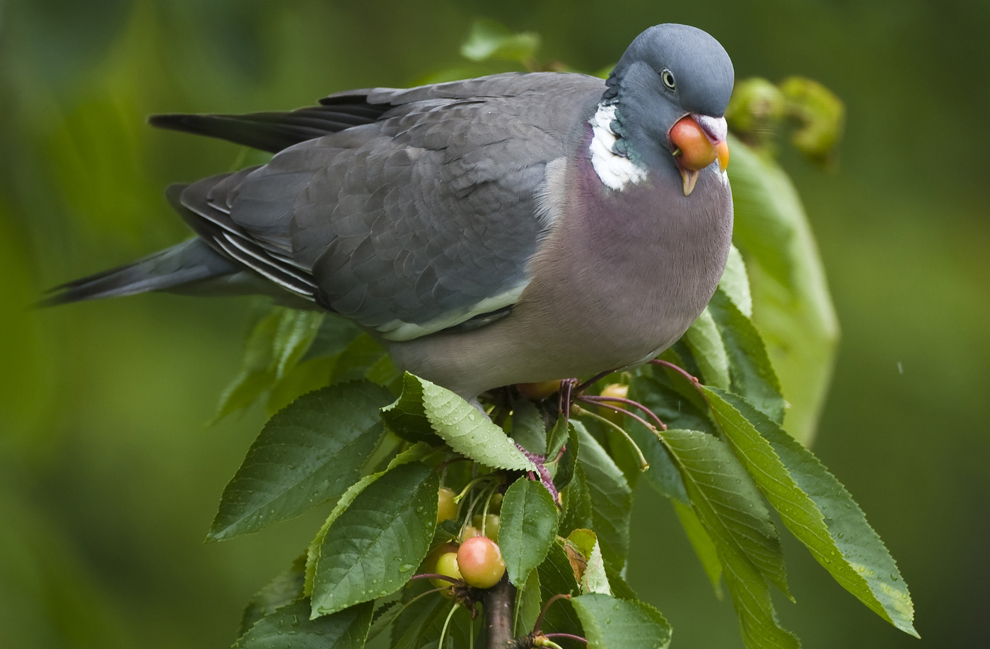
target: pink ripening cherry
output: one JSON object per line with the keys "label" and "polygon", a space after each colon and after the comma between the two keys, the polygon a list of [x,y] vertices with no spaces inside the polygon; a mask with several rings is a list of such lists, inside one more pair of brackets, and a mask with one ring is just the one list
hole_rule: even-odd
{"label": "pink ripening cherry", "polygon": [[492,587],[500,581],[505,572],[505,565],[498,546],[490,539],[484,536],[477,536],[466,539],[457,551],[457,564],[464,581],[472,587],[484,589]]}

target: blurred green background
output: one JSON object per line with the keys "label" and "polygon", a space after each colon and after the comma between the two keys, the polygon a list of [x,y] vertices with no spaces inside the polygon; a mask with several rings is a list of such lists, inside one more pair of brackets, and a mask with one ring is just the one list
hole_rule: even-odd
{"label": "blurred green background", "polygon": [[[990,4],[984,1],[764,0],[756,2],[431,1],[179,0],[27,0],[4,3],[0,12],[0,535],[0,647],[211,648],[229,646],[249,595],[289,564],[315,531],[323,511],[229,543],[202,544],[220,493],[264,420],[260,410],[208,427],[219,393],[236,372],[249,303],[153,295],[37,311],[29,306],[45,288],[178,242],[189,234],[162,197],[165,185],[227,170],[239,163],[237,146],[149,129],[143,121],[153,111],[233,112],[295,108],[333,91],[376,85],[407,85],[431,72],[464,64],[457,51],[473,19],[484,16],[543,35],[542,57],[594,71],[615,61],[636,33],[657,22],[685,22],[712,32],[732,55],[738,77],[805,75],[831,87],[848,105],[848,129],[838,174],[820,174],[785,147],[781,160],[801,191],[819,241],[843,330],[841,352],[815,450],[858,500],[900,564],[915,599],[921,642],[900,634],[845,594],[795,542],[785,546],[797,605],[777,602],[782,621],[810,647],[985,647],[990,635],[990,232],[981,146],[990,141],[990,47]],[[717,601],[666,503],[641,486],[629,575],[631,584],[670,618],[680,648],[742,647],[730,603]]]}

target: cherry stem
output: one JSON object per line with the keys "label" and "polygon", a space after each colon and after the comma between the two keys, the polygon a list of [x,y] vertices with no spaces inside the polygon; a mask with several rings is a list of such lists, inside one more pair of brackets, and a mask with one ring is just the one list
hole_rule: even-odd
{"label": "cherry stem", "polygon": [[410,577],[410,580],[423,579],[438,579],[450,582],[456,585],[464,585],[465,583],[463,580],[437,573],[422,573]]}
{"label": "cherry stem", "polygon": [[579,394],[596,382],[614,372],[616,370],[607,370],[597,374],[583,383],[579,384],[574,390]]}
{"label": "cherry stem", "polygon": [[442,629],[439,642],[437,647],[443,647],[445,638],[449,624],[454,614],[458,608],[458,604],[456,602],[451,608],[451,609],[447,616]]}
{"label": "cherry stem", "polygon": [[569,423],[571,400],[573,389],[577,382],[576,379],[564,379],[562,381],[561,388],[559,392],[558,409],[565,419],[565,423]]}
{"label": "cherry stem", "polygon": [[490,478],[487,474],[476,478],[470,481],[463,489],[459,494],[455,496],[454,501],[455,503],[459,504],[462,499],[466,496],[470,489],[480,482],[482,482]]}
{"label": "cherry stem", "polygon": [[[630,399],[622,397],[587,395],[582,399],[596,402],[603,401],[620,403],[632,406],[640,410],[654,421],[660,429],[665,431],[668,428],[665,424],[655,413],[644,405],[640,403]],[[617,410],[619,410],[611,406],[607,406]]]}
{"label": "cherry stem", "polygon": [[563,648],[545,635],[541,635],[532,639],[532,647],[547,647],[551,649],[563,649]]}
{"label": "cherry stem", "polygon": [[540,634],[541,624],[550,605],[554,602],[560,599],[571,599],[571,594],[557,594],[550,598],[544,605],[534,625],[533,634],[536,635]]}
{"label": "cherry stem", "polygon": [[658,429],[652,424],[635,414],[627,410],[605,403],[597,401],[589,400],[589,397],[580,397],[576,400],[583,403],[598,406],[603,406],[630,417],[636,420],[655,434],[659,435]]}
{"label": "cherry stem", "polygon": [[694,386],[701,396],[710,410],[711,410],[711,404],[701,385],[700,380],[682,368],[670,362],[659,359],[653,359],[649,363],[661,366],[672,370],[678,373],[688,380]]}
{"label": "cherry stem", "polygon": [[550,493],[556,503],[560,506],[560,500],[559,493],[554,484],[551,476],[545,464],[546,460],[545,456],[529,452],[529,451],[516,441],[515,446],[524,456],[532,462],[536,469],[536,472],[532,471],[527,472],[529,479],[535,481],[539,480]]}
{"label": "cherry stem", "polygon": [[456,457],[445,461],[437,466],[437,471],[443,471],[451,464],[462,461],[469,461],[469,458],[463,457]]}
{"label": "cherry stem", "polygon": [[[645,471],[649,469],[649,464],[640,448],[627,432],[620,426],[614,422],[598,414],[579,407],[575,405],[575,412],[579,415],[586,415],[596,419],[620,433],[636,451],[640,465],[640,471]],[[602,403],[600,405],[612,409],[621,414],[626,414],[635,417],[632,413],[617,407]],[[584,403],[597,403],[595,402],[589,402],[585,397],[579,397],[578,400]],[[655,430],[651,425],[651,429]]]}
{"label": "cherry stem", "polygon": [[563,633],[550,633],[548,634],[543,634],[543,637],[548,638],[564,638],[573,640],[588,644],[588,640],[582,637],[573,634]]}

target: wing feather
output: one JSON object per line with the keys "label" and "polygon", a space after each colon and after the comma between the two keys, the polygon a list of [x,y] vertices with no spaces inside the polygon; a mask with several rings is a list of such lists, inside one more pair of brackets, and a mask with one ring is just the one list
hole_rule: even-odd
{"label": "wing feather", "polygon": [[552,224],[537,201],[545,193],[546,165],[573,153],[584,132],[584,123],[604,89],[602,80],[580,75],[541,73],[500,75],[404,90],[380,88],[340,93],[323,99],[318,107],[279,114],[217,116],[216,120],[159,120],[159,125],[218,136],[279,151],[267,165],[194,185],[182,192],[182,206],[213,225],[213,240],[226,254],[296,293],[302,293],[390,339],[405,340],[459,325],[480,326],[504,315],[529,283],[528,264]]}

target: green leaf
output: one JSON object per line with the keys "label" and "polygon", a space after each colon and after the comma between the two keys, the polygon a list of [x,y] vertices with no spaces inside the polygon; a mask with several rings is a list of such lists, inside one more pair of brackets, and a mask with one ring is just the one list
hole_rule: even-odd
{"label": "green leaf", "polygon": [[[693,430],[715,433],[715,428],[708,417],[707,406],[694,384],[675,371],[659,366],[647,366],[639,370],[639,375],[634,378],[630,387],[629,398],[639,402],[655,413],[669,428]],[[685,362],[669,348],[660,358],[679,366]]]}
{"label": "green leaf", "polygon": [[754,325],[724,293],[718,289],[707,307],[717,324],[730,362],[731,390],[745,397],[765,414],[778,423],[783,421],[785,405],[780,390],[780,385],[765,349],[764,343]]}
{"label": "green leaf", "polygon": [[337,383],[366,378],[376,366],[387,354],[380,344],[367,334],[362,334],[351,341],[345,350],[336,358],[331,377],[331,383]]}
{"label": "green leaf", "polygon": [[799,440],[807,444],[812,439],[829,384],[839,336],[839,327],[829,293],[824,271],[811,228],[797,192],[787,174],[769,157],[760,156],[731,135],[732,163],[729,168],[735,213],[734,238],[746,260],[755,308],[754,321],[761,333],[782,384],[784,395],[790,405],[785,423],[788,430]]}
{"label": "green leaf", "polygon": [[679,468],[689,497],[701,522],[718,547],[726,546],[752,563],[758,571],[790,597],[787,585],[785,568],[778,535],[758,491],[749,476],[725,443],[710,435],[696,431],[668,430],[662,433],[663,441]]}
{"label": "green leaf", "polygon": [[572,603],[583,625],[589,649],[627,649],[633,647],[640,649],[664,649],[670,645],[672,629],[669,624],[656,609],[643,602],[618,599],[604,594],[587,594],[573,599]]}
{"label": "green leaf", "polygon": [[532,570],[523,586],[518,588],[515,600],[513,622],[513,633],[515,637],[523,636],[531,632],[542,609],[542,597],[538,570]]}
{"label": "green leaf", "polygon": [[[586,427],[597,427],[602,433],[608,453],[623,473],[630,490],[634,491],[640,478],[645,475],[639,455],[630,443],[626,436],[601,422],[593,422],[585,420]],[[623,429],[628,431],[630,418],[623,416],[624,424]]]}
{"label": "green leaf", "polygon": [[[552,544],[546,560],[539,566],[538,571],[543,603],[558,594],[580,595],[580,589],[576,580],[571,564],[563,547],[559,541]],[[544,632],[562,632],[580,635],[583,633],[580,620],[569,601],[557,601],[548,608],[541,627]]]}
{"label": "green leaf", "polygon": [[429,641],[432,639],[432,649],[437,645],[440,629],[452,603],[436,593],[424,594],[435,587],[424,580],[413,584],[403,592],[400,602],[403,607],[392,625],[391,640],[391,649],[424,649],[430,645]]}
{"label": "green leaf", "polygon": [[771,598],[769,586],[764,578],[758,573],[753,564],[733,548],[728,546],[719,546],[719,559],[724,568],[723,572],[739,623],[744,643],[748,649],[800,649],[800,643],[794,635],[780,626]]}
{"label": "green leaf", "polygon": [[309,602],[303,601],[279,609],[258,622],[234,644],[234,649],[362,649],[365,644],[373,613],[373,604],[369,602],[348,608],[331,615],[315,619],[309,619]]}
{"label": "green leaf", "polygon": [[353,502],[356,497],[366,488],[385,474],[385,471],[364,476],[345,491],[316,535],[307,548],[306,572],[305,576],[304,591],[307,596],[311,596],[313,592],[317,566],[321,555],[323,544],[330,527],[337,519]]}
{"label": "green leaf", "polygon": [[336,504],[307,549],[304,593],[308,596],[312,595],[317,565],[321,555],[321,550],[329,528],[363,490],[394,468],[412,462],[417,462],[421,460],[433,450],[425,443],[417,443],[394,457],[383,471],[364,476],[345,491]]}
{"label": "green leaf", "polygon": [[568,441],[571,434],[571,430],[568,418],[559,415],[554,425],[547,434],[546,444],[547,454],[547,460],[552,461],[557,458],[561,450]]}
{"label": "green leaf", "polygon": [[[470,634],[472,624],[465,608],[449,599],[440,597],[437,593],[423,594],[435,587],[428,582],[419,582],[404,591],[401,601],[404,606],[408,604],[393,624],[391,649],[438,649],[441,633],[449,614],[453,611],[443,645],[443,649],[466,649],[471,645]],[[473,623],[476,648],[485,646],[477,641],[479,632],[483,632],[483,624],[480,619]]]}
{"label": "green leaf", "polygon": [[280,312],[273,309],[255,323],[245,340],[241,369],[238,374],[222,393],[215,417],[218,420],[238,410],[249,407],[255,399],[271,386],[275,382],[273,350],[275,338],[279,327]]}
{"label": "green leaf", "polygon": [[[560,491],[567,487],[573,477],[577,464],[577,458],[579,454],[579,445],[576,430],[569,424],[563,428],[570,432],[566,446],[562,446],[554,456],[554,460],[547,465],[553,479],[555,487]],[[559,453],[562,448],[564,453]]]}
{"label": "green leaf", "polygon": [[506,436],[504,432],[475,407],[451,391],[408,373],[403,378],[403,393],[395,403],[382,409],[383,416],[391,429],[401,436],[410,435],[425,435],[429,430],[438,435],[456,452],[487,466],[511,470],[535,471],[536,467]]}
{"label": "green leaf", "polygon": [[606,560],[620,568],[625,564],[629,543],[629,521],[632,503],[632,493],[621,471],[601,446],[587,431],[581,423],[572,420],[572,424],[577,431],[580,447],[578,462],[583,471],[592,505],[593,523],[592,527],[596,532]]}
{"label": "green leaf", "polygon": [[637,595],[615,568],[607,562],[605,564],[605,571],[613,596],[623,599],[639,599]]}
{"label": "green leaf", "polygon": [[320,560],[323,544],[330,528],[337,519],[354,501],[361,492],[388,472],[396,467],[413,462],[419,462],[433,450],[427,445],[422,443],[417,443],[394,457],[383,471],[364,476],[345,491],[316,535],[307,548],[306,559],[306,570],[304,592],[307,596],[311,596],[313,592],[317,566]]}
{"label": "green leaf", "polygon": [[662,495],[685,504],[690,502],[678,469],[669,452],[662,444],[654,433],[637,423],[630,425],[627,431],[641,449],[651,468],[643,475],[644,480],[655,490]]}
{"label": "green leaf", "polygon": [[269,312],[258,320],[246,339],[242,366],[237,376],[222,394],[215,419],[218,420],[238,410],[249,407],[257,398],[271,388],[294,368],[316,336],[323,318],[322,313],[311,311],[302,311],[281,307],[272,307]]}
{"label": "green leaf", "polygon": [[382,409],[382,417],[388,428],[398,436],[409,441],[425,442],[436,446],[441,444],[443,440],[434,432],[433,427],[424,411],[424,382],[410,374],[403,376],[403,386],[401,396],[390,405]]}
{"label": "green leaf", "polygon": [[375,610],[372,623],[369,630],[368,637],[368,641],[372,640],[391,626],[403,611],[402,603],[398,600],[391,600],[380,606]]}
{"label": "green leaf", "polygon": [[710,312],[707,307],[684,335],[684,339],[694,358],[698,364],[705,383],[728,389],[730,384],[729,367],[729,360],[717,326]]}
{"label": "green leaf", "polygon": [[753,318],[753,305],[749,280],[744,260],[738,249],[732,244],[725,269],[719,283],[718,287],[727,295],[746,317]]}
{"label": "green leaf", "polygon": [[737,455],[792,533],[807,546],[815,559],[846,589],[879,615],[904,632],[917,636],[913,623],[913,606],[907,588],[892,557],[846,489],[820,462],[814,455],[740,397],[720,391],[705,388],[713,413]]}
{"label": "green leaf", "polygon": [[522,446],[531,453],[545,455],[547,451],[547,433],[542,415],[538,409],[531,401],[521,400],[513,403],[513,410],[510,422],[511,428],[506,432],[514,442]]}
{"label": "green leaf", "polygon": [[312,607],[313,617],[331,614],[358,603],[389,595],[406,583],[428,552],[436,524],[439,479],[433,468],[416,462],[402,465],[388,471],[358,494],[350,505],[330,525],[322,544],[313,582]]}
{"label": "green leaf", "polygon": [[384,354],[369,369],[364,376],[374,383],[388,387],[397,391],[403,373],[397,368],[388,354]]}
{"label": "green leaf", "polygon": [[523,477],[514,482],[505,492],[502,504],[498,540],[510,582],[518,587],[526,583],[530,573],[543,562],[556,536],[558,521],[558,512],[552,496],[541,483]]}
{"label": "green leaf", "polygon": [[301,397],[270,420],[249,450],[243,463],[223,492],[218,513],[209,532],[208,540],[225,540],[241,534],[257,531],[275,522],[294,517],[317,505],[337,498],[358,478],[365,459],[375,447],[383,431],[379,409],[393,398],[386,390],[367,381],[330,387]]}
{"label": "green leaf", "polygon": [[304,394],[329,386],[334,360],[327,358],[316,358],[301,362],[290,370],[287,375],[273,385],[270,391],[265,408],[267,414],[271,416],[284,408]]}
{"label": "green leaf", "polygon": [[345,350],[352,341],[363,333],[359,326],[347,318],[330,313],[326,313],[310,345],[303,356],[301,362],[317,358],[325,358],[337,356]]}
{"label": "green leaf", "polygon": [[721,600],[723,596],[720,580],[722,571],[722,566],[719,559],[716,546],[702,525],[696,513],[690,506],[674,499],[673,506],[676,514],[706,574],[710,580],[715,591],[716,596]]}
{"label": "green leaf", "polygon": [[278,328],[275,335],[273,347],[273,356],[276,380],[280,380],[286,375],[287,371],[298,363],[316,337],[323,320],[323,313],[316,311],[298,311],[276,307],[276,311],[281,313]]}
{"label": "green leaf", "polygon": [[538,34],[532,32],[514,33],[500,23],[487,19],[479,19],[473,23],[468,37],[461,47],[461,55],[472,61],[482,61],[490,59],[499,59],[529,64],[540,44],[540,38]]}
{"label": "green leaf", "polygon": [[292,603],[304,596],[303,589],[305,577],[305,567],[306,555],[304,554],[295,560],[290,568],[278,576],[254,595],[247,605],[243,614],[239,635],[243,635],[257,622],[277,609]]}
{"label": "green leaf", "polygon": [[593,531],[586,529],[579,529],[570,533],[567,538],[567,542],[580,549],[581,554],[584,559],[585,565],[579,581],[580,588],[583,594],[594,593],[613,595],[606,571],[605,563],[597,537]]}
{"label": "green leaf", "polygon": [[562,492],[563,505],[564,509],[558,532],[562,534],[570,534],[574,529],[590,528],[593,524],[593,513],[591,499],[583,469],[579,466],[575,466],[573,478]]}

